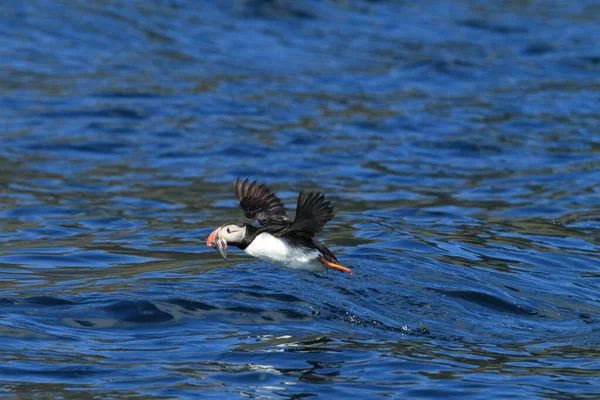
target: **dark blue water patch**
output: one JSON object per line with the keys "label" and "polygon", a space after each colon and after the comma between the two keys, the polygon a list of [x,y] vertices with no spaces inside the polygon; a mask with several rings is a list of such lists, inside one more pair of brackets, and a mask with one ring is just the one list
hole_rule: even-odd
{"label": "dark blue water patch", "polygon": [[[224,147],[219,149],[213,154],[209,154],[207,155],[219,156],[223,156],[234,157],[238,156],[249,157],[263,157],[270,151],[269,147],[263,145],[255,144],[251,144],[246,143],[242,144],[235,144]],[[249,175],[247,171],[240,172],[240,176],[245,175]]]}
{"label": "dark blue water patch", "polygon": [[[247,297],[256,299],[269,300],[291,303],[299,303],[303,301],[302,299],[291,294],[283,293],[267,293],[249,290],[245,290],[242,294],[237,297],[242,298]],[[264,288],[258,287],[259,290]]]}
{"label": "dark blue water patch", "polygon": [[100,216],[96,217],[80,218],[71,222],[89,230],[93,230],[97,232],[103,230],[112,231],[110,232],[117,231],[126,232],[144,227],[147,223],[145,221],[128,219],[123,217],[111,216]]}
{"label": "dark blue water patch", "polygon": [[538,216],[550,220],[561,217],[559,216],[564,215],[567,210],[565,208],[548,205],[537,205],[539,206],[534,206],[515,208],[508,210],[496,212],[493,214],[500,217],[511,217],[513,218]]}
{"label": "dark blue water patch", "polygon": [[99,141],[89,141],[82,143],[59,143],[61,142],[48,143],[50,142],[33,144],[30,146],[30,150],[37,152],[51,152],[67,154],[86,154],[102,156],[110,156],[120,154],[124,154],[131,146],[128,144],[119,142]]}
{"label": "dark blue water patch", "polygon": [[588,74],[598,73],[597,72],[600,68],[600,56],[591,56],[566,57],[561,60],[563,65],[567,67],[574,72],[582,72]]}
{"label": "dark blue water patch", "polygon": [[53,341],[60,340],[60,337],[41,332],[35,329],[29,329],[19,324],[16,326],[7,326],[4,322],[0,322],[0,336],[5,340],[11,342],[5,346],[4,350],[7,351],[11,348],[15,348],[22,349],[27,342],[34,342],[38,340],[49,340]]}
{"label": "dark blue water patch", "polygon": [[170,203],[153,200],[143,199],[132,197],[128,197],[120,196],[110,198],[111,201],[118,204],[120,206],[125,205],[124,206],[129,208],[152,209],[172,210],[175,209],[182,208],[183,206],[179,204],[170,204]]}
{"label": "dark blue water patch", "polygon": [[19,301],[24,303],[31,304],[47,306],[67,306],[75,304],[71,301],[66,299],[56,297],[46,296],[35,296],[24,299],[22,299]]}
{"label": "dark blue water patch", "polygon": [[459,59],[448,60],[435,58],[434,59],[422,60],[416,63],[404,66],[408,69],[412,69],[421,74],[425,75],[430,72],[434,76],[438,76],[440,80],[444,78],[440,77],[445,75],[447,79],[451,77],[453,81],[462,80],[474,80],[473,72],[476,71],[476,64],[467,60]]}
{"label": "dark blue water patch", "polygon": [[284,19],[292,19],[296,18],[309,20],[317,18],[317,14],[315,14],[315,10],[305,4],[299,4],[295,5],[285,2],[276,2],[260,0],[251,0],[239,4],[237,9],[240,16],[247,18],[261,18],[277,20]]}
{"label": "dark blue water patch", "polygon": [[95,95],[99,98],[116,99],[152,99],[156,98],[160,99],[164,96],[158,92],[136,92],[134,87],[125,91],[104,91]]}
{"label": "dark blue water patch", "polygon": [[195,300],[180,298],[173,298],[159,301],[137,300],[118,300],[97,308],[92,302],[93,309],[86,313],[86,316],[79,316],[80,312],[76,311],[74,315],[70,313],[66,320],[69,325],[92,329],[111,329],[115,327],[128,327],[137,325],[176,324],[190,324],[185,319],[204,320],[210,327],[215,327],[224,322],[236,321],[238,325],[258,326],[266,324],[282,324],[288,322],[306,322],[312,320],[312,316],[303,310],[282,307],[280,302],[278,308],[271,308],[255,307],[242,304],[224,305],[214,305]]}
{"label": "dark blue water patch", "polygon": [[101,268],[119,265],[120,264],[129,264],[144,263],[150,261],[156,260],[156,258],[136,256],[124,254],[115,254],[100,250],[90,250],[88,251],[67,252],[64,254],[40,254],[42,253],[6,255],[0,256],[0,262],[8,264],[14,264],[36,268],[78,267],[87,268]]}
{"label": "dark blue water patch", "polygon": [[559,49],[551,43],[543,41],[539,41],[531,43],[524,47],[522,51],[524,55],[537,56],[543,55],[554,52]]}
{"label": "dark blue water patch", "polygon": [[136,124],[122,123],[124,122],[115,123],[99,123],[95,122],[87,125],[85,129],[86,131],[99,132],[104,134],[108,134],[116,136],[127,136],[132,134],[136,131],[132,127]]}
{"label": "dark blue water patch", "polygon": [[141,120],[146,118],[144,114],[137,110],[122,108],[108,108],[101,110],[97,110],[83,111],[79,110],[46,112],[37,114],[36,117],[47,119],[46,118],[54,119],[56,118],[75,119],[81,119],[85,120],[98,118],[123,119]]}
{"label": "dark blue water patch", "polygon": [[193,311],[201,310],[202,311],[206,311],[213,310],[217,309],[217,307],[197,301],[187,299],[179,298],[172,299],[166,300],[167,303],[176,305],[181,307],[186,310]]}
{"label": "dark blue water patch", "polygon": [[521,35],[527,33],[527,28],[520,26],[512,26],[500,24],[496,24],[490,21],[485,20],[471,19],[467,19],[465,20],[459,21],[459,24],[470,28],[482,30],[500,34],[519,34]]}
{"label": "dark blue water patch", "polygon": [[455,140],[457,141],[441,142],[436,142],[429,145],[443,149],[453,150],[455,156],[475,157],[475,156],[479,157],[483,155],[488,155],[501,154],[505,151],[501,147],[489,144],[481,144],[472,142]]}
{"label": "dark blue water patch", "polygon": [[16,218],[24,221],[29,220],[40,220],[46,218],[71,217],[88,213],[90,209],[79,209],[71,207],[46,205],[42,207],[20,207],[8,209],[1,212],[0,216],[4,218]]}
{"label": "dark blue water patch", "polygon": [[221,312],[224,314],[218,319],[225,321],[241,325],[260,326],[264,324],[279,324],[296,322],[307,323],[313,320],[312,316],[304,311],[300,311],[293,309],[282,308],[276,309],[270,309],[240,305],[224,307]]}
{"label": "dark blue water patch", "polygon": [[507,301],[491,294],[473,291],[455,290],[438,290],[441,294],[461,299],[473,303],[478,306],[489,308],[504,313],[509,313],[521,315],[544,317],[542,313],[534,308],[526,305]]}
{"label": "dark blue water patch", "polygon": [[155,305],[148,301],[143,300],[139,301],[122,300],[106,306],[105,305],[104,310],[117,317],[124,322],[139,324],[168,322],[173,320],[173,316],[167,312],[164,311]]}
{"label": "dark blue water patch", "polygon": [[46,228],[42,227],[38,228],[26,229],[21,229],[19,233],[30,237],[39,239],[46,238],[55,238],[53,239],[75,236],[80,234],[84,232],[78,229],[74,229],[70,227],[60,226],[61,227]]}
{"label": "dark blue water patch", "polygon": [[0,367],[1,376],[23,379],[28,379],[31,381],[50,382],[54,381],[59,382],[77,382],[85,379],[95,381],[99,381],[100,377],[113,373],[113,368],[105,368],[98,366],[72,364],[74,365],[44,365],[40,363],[34,367],[27,365],[23,365],[23,363],[18,361],[13,361],[7,363]]}

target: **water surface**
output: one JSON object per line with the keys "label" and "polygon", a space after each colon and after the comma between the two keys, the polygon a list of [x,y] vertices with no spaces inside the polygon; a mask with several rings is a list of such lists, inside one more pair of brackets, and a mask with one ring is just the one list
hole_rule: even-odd
{"label": "water surface", "polygon": [[[593,1],[474,2],[318,1],[135,2],[137,1],[6,1],[0,8],[0,304],[0,395],[78,398],[332,398],[596,398],[600,390],[600,174],[600,24],[600,7]],[[204,242],[216,226],[243,218],[231,191],[231,182],[238,176],[264,181],[283,198],[291,215],[298,190],[321,189],[335,204],[337,216],[319,236],[355,274],[317,274],[280,269],[232,251],[227,265]]]}

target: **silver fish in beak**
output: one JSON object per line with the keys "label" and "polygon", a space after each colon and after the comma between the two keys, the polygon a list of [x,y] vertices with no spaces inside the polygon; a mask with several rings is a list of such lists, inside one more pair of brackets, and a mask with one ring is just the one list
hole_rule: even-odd
{"label": "silver fish in beak", "polygon": [[227,241],[224,239],[219,238],[214,244],[218,251],[225,261],[227,261]]}

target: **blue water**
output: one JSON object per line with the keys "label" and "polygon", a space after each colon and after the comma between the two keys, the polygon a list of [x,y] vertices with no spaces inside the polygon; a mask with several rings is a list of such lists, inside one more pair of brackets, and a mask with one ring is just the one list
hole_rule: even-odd
{"label": "blue water", "polygon": [[[325,1],[249,0],[211,1],[9,0],[0,5],[0,394],[16,398],[335,398],[469,398],[560,399],[597,398],[600,394],[600,6],[594,1]],[[274,267],[231,250],[228,264],[204,244],[208,233],[223,223],[243,219],[230,187],[237,176],[262,180],[280,195],[292,213],[298,190],[320,189],[335,203],[336,217],[319,236],[355,274],[300,272]]]}

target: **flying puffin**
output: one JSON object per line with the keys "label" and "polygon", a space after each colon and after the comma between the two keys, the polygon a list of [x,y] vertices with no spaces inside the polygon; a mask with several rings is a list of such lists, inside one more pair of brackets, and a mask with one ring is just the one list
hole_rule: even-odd
{"label": "flying puffin", "polygon": [[319,272],[332,268],[351,274],[351,270],[338,264],[336,256],[314,237],[324,225],[334,217],[333,208],[320,193],[311,192],[306,196],[301,191],[298,197],[295,219],[291,220],[286,214],[282,201],[263,184],[259,184],[255,181],[249,184],[248,179],[242,181],[238,178],[233,183],[233,188],[239,204],[247,217],[255,220],[259,223],[259,227],[246,223],[234,223],[226,224],[214,230],[207,239],[207,246],[217,249],[223,258],[227,261],[227,249],[229,245],[236,246],[250,255],[271,263],[294,269]]}

